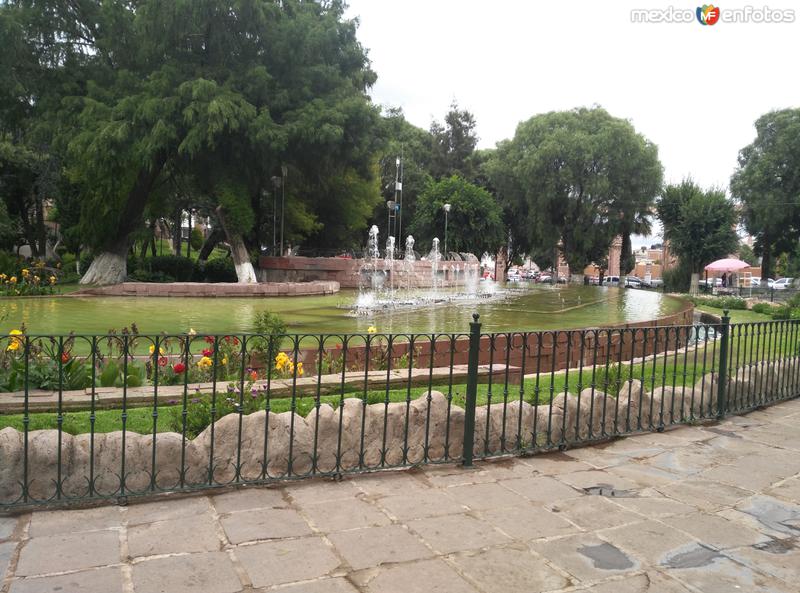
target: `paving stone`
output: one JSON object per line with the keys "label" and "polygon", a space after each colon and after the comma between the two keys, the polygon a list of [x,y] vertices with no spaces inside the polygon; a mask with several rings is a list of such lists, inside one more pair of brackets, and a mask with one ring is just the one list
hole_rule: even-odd
{"label": "paving stone", "polygon": [[211,511],[207,497],[192,497],[190,498],[178,498],[133,504],[125,508],[124,512],[129,525],[135,525],[152,522],[193,516]]}
{"label": "paving stone", "polygon": [[710,560],[702,561],[699,566],[684,568],[665,569],[667,574],[684,583],[704,593],[730,593],[735,590],[744,593],[797,593],[796,584],[789,584],[765,575],[724,557],[716,557]]}
{"label": "paving stone", "polygon": [[198,515],[138,525],[129,527],[127,531],[129,553],[131,557],[139,557],[173,553],[207,552],[220,550],[221,543],[213,517],[208,513]]}
{"label": "paving stone", "polygon": [[769,540],[770,538],[747,527],[742,523],[737,523],[716,515],[695,513],[687,515],[665,518],[664,522],[671,526],[691,534],[697,539],[718,549],[724,549],[761,543]]}
{"label": "paving stone", "polygon": [[250,488],[248,489],[236,490],[213,497],[212,502],[218,513],[222,514],[231,512],[256,509],[282,507],[288,505],[283,497],[283,490],[276,488]]}
{"label": "paving stone", "polygon": [[120,528],[122,524],[122,517],[119,507],[113,506],[106,506],[91,509],[77,510],[40,511],[32,513],[29,531],[31,537],[69,533],[73,533],[116,528]]}
{"label": "paving stone", "polygon": [[602,496],[595,495],[555,502],[544,507],[561,517],[568,520],[588,531],[607,528],[641,521],[641,517],[614,504]]}
{"label": "paving stone", "polygon": [[0,517],[0,541],[11,537],[17,525],[18,521],[17,517]]}
{"label": "paving stone", "polygon": [[546,564],[544,560],[533,555],[529,549],[505,548],[495,548],[479,552],[465,552],[451,556],[451,560],[458,565],[466,579],[473,582],[485,593],[529,593],[533,591],[548,591],[563,588],[571,583],[568,579]]}
{"label": "paving stone", "polygon": [[769,456],[757,455],[749,455],[741,458],[732,464],[714,467],[697,475],[702,478],[712,480],[755,491],[763,490],[778,482],[795,475],[800,468],[788,455],[777,456],[774,450]]}
{"label": "paving stone", "polygon": [[330,534],[329,538],[341,555],[355,571],[379,565],[385,563],[396,563],[422,559],[432,556],[431,551],[419,541],[417,537],[400,525],[389,525],[334,533]]}
{"label": "paving stone", "polygon": [[780,538],[800,536],[800,504],[789,503],[769,496],[757,495],[738,504],[736,509],[748,518],[748,523],[757,530],[774,535]]}
{"label": "paving stone", "polygon": [[649,520],[642,522],[600,531],[597,535],[647,564],[658,566],[669,556],[673,555],[675,551],[697,544],[694,538],[658,521]]}
{"label": "paving stone", "polygon": [[752,495],[752,491],[721,483],[699,478],[694,478],[673,484],[657,487],[658,491],[669,497],[696,507],[704,511],[714,511],[725,506],[733,506],[742,500]]}
{"label": "paving stone", "polygon": [[109,530],[74,534],[63,534],[33,538],[22,548],[16,572],[18,576],[38,575],[103,566],[120,562],[120,537],[118,532]]}
{"label": "paving stone", "polygon": [[681,479],[680,475],[658,468],[650,466],[637,462],[632,462],[629,464],[617,466],[608,469],[607,472],[622,479],[628,480],[636,485],[636,489],[658,486],[673,483]]}
{"label": "paving stone", "polygon": [[351,480],[353,484],[371,496],[390,496],[398,494],[398,492],[410,493],[425,492],[431,491],[431,486],[427,484],[421,479],[415,479],[416,472],[404,471],[390,474],[384,473],[369,474],[357,477]]}
{"label": "paving stone", "polygon": [[530,543],[531,548],[537,553],[546,558],[553,564],[566,571],[578,579],[586,581],[602,580],[615,575],[636,572],[640,569],[639,562],[611,544],[589,534],[579,534],[556,539]]}
{"label": "paving stone", "polygon": [[327,576],[340,565],[340,561],[329,546],[320,537],[308,537],[291,540],[284,540],[237,547],[234,553],[244,567],[250,578],[254,587],[264,587]]}
{"label": "paving stone", "polygon": [[297,511],[290,509],[262,509],[252,512],[237,512],[222,517],[220,521],[229,541],[234,544],[238,544],[250,541],[273,539],[310,535],[312,531],[308,524]]}
{"label": "paving stone", "polygon": [[626,509],[640,514],[647,518],[657,518],[675,515],[679,515],[697,512],[697,508],[692,506],[666,497],[656,496],[643,496],[639,497],[616,497],[610,500],[614,503],[623,507]]}
{"label": "paving stone", "polygon": [[765,491],[768,494],[791,501],[800,501],[800,478],[791,478]]}
{"label": "paving stone", "polygon": [[409,527],[423,538],[432,548],[438,552],[446,554],[459,551],[482,548],[510,541],[508,537],[501,534],[487,523],[467,515],[449,515],[445,516],[428,518],[408,522]]}
{"label": "paving stone", "polygon": [[783,580],[788,583],[797,583],[800,576],[800,541],[794,538],[782,540],[772,540],[765,543],[752,546],[747,546],[726,551],[726,554],[738,562],[746,565],[752,569]]}
{"label": "paving stone", "polygon": [[327,578],[309,582],[286,585],[278,588],[260,589],[255,593],[262,591],[265,593],[269,592],[292,593],[358,593],[358,590],[344,578]]}
{"label": "paving stone", "polygon": [[13,581],[9,593],[123,593],[123,581],[120,567],[110,567],[83,571],[64,575],[45,577],[34,577]]}
{"label": "paving stone", "polygon": [[573,524],[556,514],[539,505],[528,503],[510,507],[486,510],[479,513],[480,518],[498,528],[511,537],[522,541],[526,541],[561,535],[565,535],[577,532],[578,528]]}
{"label": "paving stone", "polygon": [[677,581],[669,577],[657,572],[650,572],[643,574],[626,576],[622,579],[617,579],[594,585],[585,589],[580,589],[579,593],[693,593]]}
{"label": "paving stone", "polygon": [[637,483],[604,470],[592,470],[564,474],[557,476],[559,481],[580,490],[601,486],[617,490],[634,492],[641,488]]}
{"label": "paving stone", "polygon": [[201,591],[211,593],[236,593],[242,590],[242,586],[229,556],[223,552],[209,552],[196,554],[153,559],[133,564],[132,575],[135,593],[197,593]]}
{"label": "paving stone", "polygon": [[532,501],[540,503],[547,503],[556,500],[563,500],[584,495],[584,494],[568,485],[562,483],[554,478],[546,476],[537,476],[535,477],[501,481],[501,485],[519,494]]}
{"label": "paving stone", "polygon": [[339,481],[329,480],[314,480],[306,483],[300,483],[285,487],[284,490],[292,499],[296,504],[326,502],[353,498],[360,492],[356,486],[355,482],[350,480],[343,480]]}
{"label": "paving stone", "polygon": [[553,453],[538,455],[532,457],[524,460],[524,462],[540,475],[550,475],[582,471],[593,469],[591,465],[578,460],[568,453],[557,452],[559,453]]}
{"label": "paving stone", "polygon": [[361,499],[352,498],[343,500],[313,504],[305,503],[301,505],[302,510],[310,519],[315,527],[325,532],[330,532],[370,526],[385,525],[390,522],[387,516],[373,505]]}
{"label": "paving stone", "polygon": [[519,494],[514,492],[495,483],[487,483],[483,484],[465,485],[447,488],[447,494],[451,496],[459,503],[469,507],[474,510],[482,510],[493,508],[508,506],[515,506],[527,502]]}
{"label": "paving stone", "polygon": [[476,593],[477,590],[470,585],[454,570],[441,559],[434,559],[420,562],[403,564],[382,568],[378,574],[362,589],[368,593]]}
{"label": "paving stone", "polygon": [[16,547],[16,542],[8,542],[4,543],[0,543],[0,584],[5,577],[11,558]]}
{"label": "paving stone", "polygon": [[387,510],[389,514],[399,520],[404,521],[419,518],[464,512],[464,507],[442,491],[430,489],[431,490],[393,496],[383,497],[377,500],[376,504]]}

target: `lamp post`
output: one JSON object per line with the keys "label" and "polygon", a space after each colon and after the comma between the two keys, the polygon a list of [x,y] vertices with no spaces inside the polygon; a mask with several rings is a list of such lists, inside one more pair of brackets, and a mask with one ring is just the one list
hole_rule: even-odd
{"label": "lamp post", "polygon": [[[271,179],[273,186],[273,245],[275,248],[276,237],[277,215],[277,196],[279,190],[283,184],[282,177],[274,176]],[[281,212],[281,220],[280,251],[278,252],[278,256],[283,256],[282,247],[283,236],[282,229],[282,225],[283,217]]]}
{"label": "lamp post", "polygon": [[444,243],[444,256],[446,260],[448,255],[447,240],[448,215],[451,209],[451,203],[446,203],[442,206],[445,213],[445,220]]}
{"label": "lamp post", "polygon": [[284,253],[284,225],[285,203],[285,192],[286,180],[288,173],[288,167],[282,164],[281,169],[281,220],[280,237],[281,257]]}

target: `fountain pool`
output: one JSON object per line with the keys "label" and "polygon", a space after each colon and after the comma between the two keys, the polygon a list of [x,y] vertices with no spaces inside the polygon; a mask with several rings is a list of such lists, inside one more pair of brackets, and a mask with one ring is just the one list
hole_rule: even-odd
{"label": "fountain pool", "polygon": [[251,331],[253,317],[258,311],[268,310],[280,314],[292,332],[326,333],[364,332],[372,325],[380,332],[467,332],[471,313],[480,312],[484,331],[559,329],[598,326],[647,320],[677,312],[686,305],[680,299],[649,291],[588,286],[551,287],[537,285],[509,291],[503,298],[460,304],[455,300],[439,305],[424,305],[386,310],[374,310],[365,315],[353,317],[351,311],[358,296],[357,290],[342,291],[336,295],[281,298],[171,298],[145,297],[76,297],[72,296],[0,299],[0,332],[5,333],[24,324],[30,334],[62,333],[99,334],[136,323],[141,333],[182,333],[192,328],[199,332],[218,333]]}

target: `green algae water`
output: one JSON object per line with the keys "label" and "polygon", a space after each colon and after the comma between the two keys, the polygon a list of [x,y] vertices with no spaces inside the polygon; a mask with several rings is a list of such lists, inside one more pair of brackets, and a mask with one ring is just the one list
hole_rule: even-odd
{"label": "green algae water", "polygon": [[540,285],[513,289],[503,297],[471,303],[455,304],[422,305],[371,313],[367,316],[353,316],[350,309],[357,296],[356,291],[343,291],[335,295],[263,298],[99,297],[64,296],[27,298],[0,298],[0,332],[5,333],[24,324],[29,334],[103,334],[135,323],[141,333],[182,333],[193,329],[199,333],[245,332],[253,330],[252,321],[257,312],[269,311],[279,314],[293,333],[327,333],[364,332],[372,325],[381,333],[468,332],[472,312],[480,313],[484,331],[564,329],[599,326],[652,319],[679,311],[685,304],[679,299],[651,291],[586,286],[549,287]]}

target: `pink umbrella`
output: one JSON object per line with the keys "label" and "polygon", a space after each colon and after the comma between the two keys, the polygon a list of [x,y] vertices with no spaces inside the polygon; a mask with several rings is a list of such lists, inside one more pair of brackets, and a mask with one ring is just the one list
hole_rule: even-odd
{"label": "pink umbrella", "polygon": [[705,267],[705,270],[711,272],[730,272],[739,270],[750,267],[748,263],[741,260],[730,258],[716,260]]}

